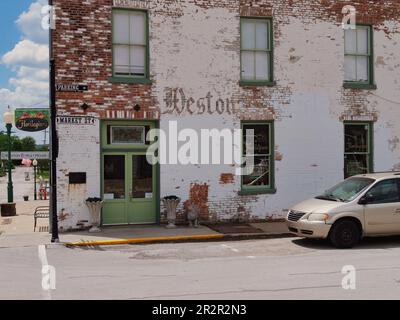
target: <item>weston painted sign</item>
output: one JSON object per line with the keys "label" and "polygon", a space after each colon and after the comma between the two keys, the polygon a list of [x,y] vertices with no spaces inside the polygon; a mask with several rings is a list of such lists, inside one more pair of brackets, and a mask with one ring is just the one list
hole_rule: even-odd
{"label": "weston painted sign", "polygon": [[165,97],[164,101],[166,110],[162,114],[170,114],[174,113],[179,115],[183,113],[186,113],[190,115],[200,115],[207,114],[212,115],[216,114],[220,115],[225,114],[234,114],[236,111],[235,101],[233,99],[216,96],[209,92],[204,96],[196,98],[187,95],[182,88],[169,88],[165,90]]}
{"label": "weston painted sign", "polygon": [[15,109],[15,124],[16,128],[22,131],[31,132],[36,132],[46,130],[49,126],[49,109]]}

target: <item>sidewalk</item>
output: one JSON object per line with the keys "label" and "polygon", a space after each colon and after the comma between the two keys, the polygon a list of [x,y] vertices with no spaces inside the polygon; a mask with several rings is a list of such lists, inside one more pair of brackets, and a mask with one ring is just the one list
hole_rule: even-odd
{"label": "sidewalk", "polygon": [[[120,226],[110,226],[102,227],[100,233],[90,233],[87,231],[80,231],[61,233],[59,235],[61,243],[68,246],[90,246],[124,244],[143,244],[173,242],[214,241],[246,240],[253,239],[261,239],[292,236],[288,233],[287,227],[284,222],[261,222],[263,223],[235,224],[231,223],[213,224],[204,224],[197,228],[191,228],[187,226],[179,226],[174,229],[168,229],[163,225],[142,225]],[[48,231],[48,219],[38,219],[38,223],[35,233],[33,229],[33,217],[34,209],[39,206],[49,206],[49,201],[30,201],[28,202],[17,202],[17,216],[11,217],[0,217],[0,248],[35,246],[43,244],[51,244],[51,237]]]}
{"label": "sidewalk", "polygon": [[284,237],[291,237],[284,222],[261,222],[263,223],[241,224],[227,224],[202,226],[198,228],[191,228],[184,226],[180,226],[174,229],[167,229],[163,226],[137,226],[115,227],[103,227],[101,232],[97,233],[90,233],[87,231],[83,231],[60,234],[61,241],[69,246],[90,246],[103,245],[126,244],[148,244],[153,243],[176,242],[211,241],[223,241],[238,240],[261,239]]}

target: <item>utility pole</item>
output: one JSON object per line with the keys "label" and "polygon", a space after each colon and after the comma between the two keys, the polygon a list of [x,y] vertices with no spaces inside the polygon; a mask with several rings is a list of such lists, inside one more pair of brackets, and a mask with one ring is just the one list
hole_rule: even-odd
{"label": "utility pole", "polygon": [[[53,32],[52,23],[54,18],[51,10],[50,15],[50,22],[49,35],[50,39],[49,44],[50,70],[50,107],[51,127],[50,134],[51,162],[51,178],[50,176],[51,192],[50,204],[51,210],[51,231],[52,233],[51,242],[59,242],[58,225],[57,202],[57,169],[56,169],[58,153],[58,140],[56,124],[56,116],[57,112],[56,107],[55,74],[55,62],[52,45],[53,46],[52,38]],[[49,6],[53,6],[53,0],[49,0]]]}

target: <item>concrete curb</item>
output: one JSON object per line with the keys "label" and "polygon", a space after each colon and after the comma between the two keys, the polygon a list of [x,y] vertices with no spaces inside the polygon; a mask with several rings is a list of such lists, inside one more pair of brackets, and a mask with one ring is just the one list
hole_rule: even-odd
{"label": "concrete curb", "polygon": [[134,244],[150,244],[163,243],[186,242],[200,242],[223,241],[238,241],[245,240],[268,239],[281,238],[296,237],[290,233],[276,234],[271,234],[261,233],[259,234],[212,234],[206,235],[184,236],[167,237],[147,238],[118,239],[112,240],[87,241],[71,242],[64,243],[65,246],[70,247],[98,246],[111,245]]}
{"label": "concrete curb", "polygon": [[63,243],[67,246],[92,246],[109,245],[132,244],[149,244],[169,242],[176,242],[199,241],[208,241],[225,237],[221,234],[210,234],[208,235],[183,236],[164,237],[146,238],[117,239],[113,240],[86,241],[74,242]]}

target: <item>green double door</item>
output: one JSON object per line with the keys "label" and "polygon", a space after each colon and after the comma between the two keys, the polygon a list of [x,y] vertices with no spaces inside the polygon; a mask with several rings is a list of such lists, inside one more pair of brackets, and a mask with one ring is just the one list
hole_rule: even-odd
{"label": "green double door", "polygon": [[102,212],[102,225],[108,225],[139,224],[152,224],[157,222],[156,191],[156,166],[148,162],[145,153],[133,152],[111,152],[102,154],[102,172],[103,176],[102,182],[104,205]]}

